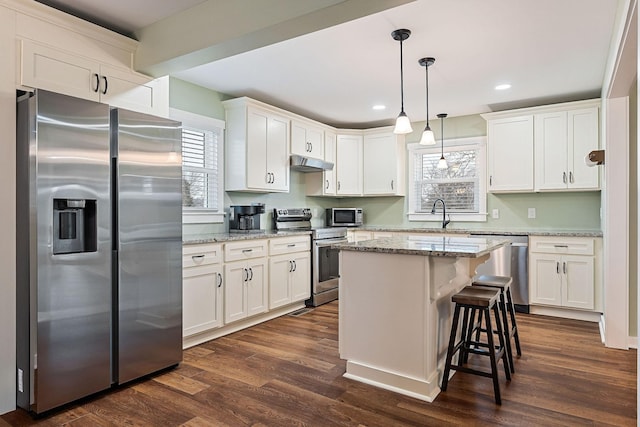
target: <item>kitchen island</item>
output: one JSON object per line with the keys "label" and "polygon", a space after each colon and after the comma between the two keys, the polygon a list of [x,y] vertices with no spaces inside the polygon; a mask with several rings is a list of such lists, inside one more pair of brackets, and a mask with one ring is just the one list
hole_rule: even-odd
{"label": "kitchen island", "polygon": [[407,236],[363,241],[333,246],[340,251],[339,326],[339,356],[347,361],[345,377],[356,380],[430,402],[438,395],[447,349],[453,311],[451,296],[470,282],[478,265],[486,261],[492,251],[508,244],[508,240],[482,238]]}

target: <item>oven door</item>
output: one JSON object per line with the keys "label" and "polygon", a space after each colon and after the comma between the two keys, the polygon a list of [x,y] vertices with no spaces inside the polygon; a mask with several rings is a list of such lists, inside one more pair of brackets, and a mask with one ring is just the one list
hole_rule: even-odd
{"label": "oven door", "polygon": [[317,294],[332,289],[337,288],[339,283],[339,250],[331,249],[331,245],[339,243],[345,243],[349,240],[345,238],[335,238],[331,239],[323,239],[313,241],[313,282],[312,293]]}

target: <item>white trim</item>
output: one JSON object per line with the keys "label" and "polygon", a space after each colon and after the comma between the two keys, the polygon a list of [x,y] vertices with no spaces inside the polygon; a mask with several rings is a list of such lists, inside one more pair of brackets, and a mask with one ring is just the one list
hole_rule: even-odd
{"label": "white trim", "polygon": [[600,324],[601,313],[569,308],[546,306],[530,305],[530,314],[541,315],[563,318],[586,321]]}
{"label": "white trim", "polygon": [[628,347],[631,349],[638,349],[638,337],[633,336],[629,336],[628,339]]}

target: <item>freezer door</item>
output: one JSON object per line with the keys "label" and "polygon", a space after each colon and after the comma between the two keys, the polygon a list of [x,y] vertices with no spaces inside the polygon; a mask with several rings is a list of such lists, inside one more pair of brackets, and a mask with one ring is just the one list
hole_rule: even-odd
{"label": "freezer door", "polygon": [[182,261],[181,132],[180,123],[115,108],[111,113],[112,131],[112,149],[117,155],[115,166],[117,170],[117,234],[116,239],[118,263],[118,343],[117,382],[122,383],[179,363],[182,357]]}
{"label": "freezer door", "polygon": [[[19,291],[21,295],[29,294],[29,308],[19,302],[19,311],[30,309],[28,320],[30,337],[28,350],[31,377],[27,386],[30,396],[18,397],[19,404],[24,407],[30,402],[30,409],[39,413],[110,387],[111,288],[110,199],[109,109],[106,105],[39,90],[34,97],[21,102],[29,102],[29,107],[19,105],[19,126],[27,126],[29,131],[20,135],[28,136],[30,158],[27,165],[19,155],[17,168],[29,167],[29,209],[18,214],[28,216],[31,220],[20,222],[24,228],[18,231],[20,238],[29,239],[29,244],[21,247],[27,252],[18,254],[18,263],[29,261],[29,271],[22,270],[18,283],[19,287],[29,286],[28,292]],[[55,252],[55,242],[60,239],[66,242],[72,238],[89,244],[78,249]],[[68,225],[54,226],[57,217]],[[64,215],[57,210],[63,203],[65,207]],[[73,219],[86,216],[87,223]],[[17,340],[22,341],[27,338],[21,333]]]}

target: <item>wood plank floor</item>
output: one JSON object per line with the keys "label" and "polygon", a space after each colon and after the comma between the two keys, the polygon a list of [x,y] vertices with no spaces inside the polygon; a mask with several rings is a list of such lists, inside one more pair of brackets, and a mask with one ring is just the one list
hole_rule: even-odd
{"label": "wood plank floor", "polygon": [[516,372],[511,382],[501,381],[503,405],[494,405],[491,379],[459,373],[454,376],[446,393],[441,393],[434,403],[427,403],[343,378],[346,363],[337,356],[337,302],[332,302],[299,316],[284,316],[240,332],[185,350],[183,363],[178,367],[145,380],[89,398],[37,419],[20,410],[3,415],[0,419],[0,426],[212,426],[432,426],[454,425],[583,426],[636,426],[636,351],[606,349],[601,343],[597,325],[592,323],[530,315],[518,314],[523,356],[515,362]]}

